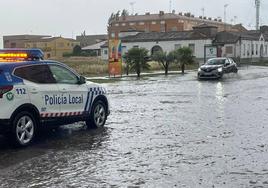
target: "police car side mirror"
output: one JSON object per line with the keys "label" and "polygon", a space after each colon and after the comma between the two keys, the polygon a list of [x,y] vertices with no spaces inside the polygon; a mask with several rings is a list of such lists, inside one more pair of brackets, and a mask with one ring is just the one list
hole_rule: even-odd
{"label": "police car side mirror", "polygon": [[225,66],[229,66],[230,64],[230,62],[226,62],[225,65]]}
{"label": "police car side mirror", "polygon": [[81,85],[86,83],[86,78],[82,76],[80,76],[78,83],[79,84]]}

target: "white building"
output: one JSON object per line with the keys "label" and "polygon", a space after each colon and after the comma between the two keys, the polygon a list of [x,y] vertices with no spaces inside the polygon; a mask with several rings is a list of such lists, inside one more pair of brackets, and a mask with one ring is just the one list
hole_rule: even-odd
{"label": "white building", "polygon": [[133,47],[145,48],[149,51],[150,55],[157,51],[161,50],[167,52],[186,46],[192,49],[196,58],[199,62],[203,62],[205,57],[205,46],[214,46],[217,50],[217,57],[231,57],[239,61],[255,62],[263,59],[268,58],[268,53],[267,49],[268,43],[268,35],[263,34],[261,31],[232,32],[217,32],[217,27],[205,25],[204,23],[202,26],[194,27],[192,31],[188,31],[160,32],[149,32],[151,33],[142,32],[128,35],[125,33],[122,34],[122,48],[123,54]]}
{"label": "white building", "polygon": [[221,56],[225,57],[231,57],[236,58],[242,61],[253,62],[259,61],[260,59],[264,59],[268,58],[268,38],[265,34],[260,31],[248,31],[243,33],[235,32],[222,32],[218,33],[214,41],[213,40],[213,44],[218,46],[221,50]]}

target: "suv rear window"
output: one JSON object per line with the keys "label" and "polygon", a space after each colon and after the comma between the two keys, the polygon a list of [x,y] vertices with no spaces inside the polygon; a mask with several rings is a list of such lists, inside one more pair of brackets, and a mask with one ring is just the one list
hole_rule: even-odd
{"label": "suv rear window", "polygon": [[48,66],[46,65],[33,65],[29,66],[21,67],[17,68],[14,72],[14,76],[15,75],[23,79],[36,83],[45,84],[56,83],[55,79],[54,79]]}

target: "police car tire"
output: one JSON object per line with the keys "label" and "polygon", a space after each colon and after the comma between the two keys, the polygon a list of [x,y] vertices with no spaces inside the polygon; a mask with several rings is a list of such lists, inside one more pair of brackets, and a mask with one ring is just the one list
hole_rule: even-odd
{"label": "police car tire", "polygon": [[[86,125],[90,128],[100,128],[104,126],[107,119],[107,106],[100,100],[97,101],[93,104],[92,109],[90,114],[90,118],[86,121]],[[100,125],[97,121],[96,123],[96,118],[99,118],[97,117],[96,117],[96,113],[94,113],[100,109],[98,108],[102,108],[103,110],[103,112],[98,114],[102,121],[101,120]],[[101,116],[103,117],[100,117]]]}
{"label": "police car tire", "polygon": [[[37,126],[36,120],[32,114],[26,111],[22,111],[16,115],[15,116],[12,122],[12,131],[11,136],[13,144],[18,147],[23,147],[27,146],[32,143],[32,142],[34,138],[36,133],[37,128],[36,124]],[[31,132],[30,134],[27,132],[30,136],[25,142],[20,141],[18,130],[17,131],[19,122],[23,118],[27,118],[27,121],[30,122],[32,130],[31,128],[30,131],[31,129],[30,133]],[[25,130],[26,132],[27,126],[24,130],[24,133],[21,134],[26,134]]]}

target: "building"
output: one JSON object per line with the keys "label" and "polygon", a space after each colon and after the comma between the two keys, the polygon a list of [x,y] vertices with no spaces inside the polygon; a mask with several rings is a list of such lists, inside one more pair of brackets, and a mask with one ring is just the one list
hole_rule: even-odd
{"label": "building", "polygon": [[224,31],[218,32],[217,27],[204,24],[195,27],[191,30],[185,31],[153,32],[141,32],[134,35],[131,34],[127,36],[121,38],[122,42],[122,54],[126,53],[129,49],[137,47],[141,48],[145,48],[149,51],[149,55],[152,55],[159,50],[163,51],[168,52],[175,50],[182,47],[190,47],[193,51],[194,55],[199,62],[204,62],[205,56],[205,47],[214,47],[216,51],[215,57],[230,57],[234,58],[238,61],[256,62],[262,59],[268,58],[268,53],[267,49],[268,43],[268,34],[263,33],[260,31],[246,31],[242,32],[228,31]]}
{"label": "building", "polygon": [[153,14],[147,13],[144,15],[123,15],[119,16],[118,14],[114,16],[109,19],[109,24],[108,29],[109,39],[116,38],[120,38],[119,33],[123,31],[130,31],[137,30],[135,31],[154,32],[167,32],[184,31],[188,31],[193,29],[193,27],[203,24],[205,24],[217,27],[219,31],[238,31],[247,30],[241,25],[234,25],[223,23],[221,19],[215,19],[208,17],[196,17],[190,13],[181,14],[183,13],[176,14],[174,10],[173,13],[165,13],[162,11],[160,11],[159,14]]}
{"label": "building", "polygon": [[260,31],[235,32],[227,32],[223,31],[218,33],[214,41],[213,40],[213,44],[221,48],[221,56],[226,57],[231,57],[237,59],[238,61],[245,62],[256,62],[268,58],[268,36]]}
{"label": "building", "polygon": [[85,32],[80,36],[76,36],[76,40],[79,42],[80,42],[82,48],[85,47],[93,45],[99,43],[103,41],[107,41],[108,39],[108,35],[86,35]]}
{"label": "building", "polygon": [[102,46],[108,43],[107,39],[106,41],[103,41],[89,46],[82,48],[83,51],[92,52],[90,53],[96,54],[96,56],[101,58],[103,60],[108,60],[108,50],[106,49],[107,50],[102,50]]}
{"label": "building", "polygon": [[4,48],[23,48],[25,47],[25,43],[29,41],[30,40],[38,40],[45,37],[52,37],[48,35],[11,35],[9,36],[3,36],[3,44]]}
{"label": "building", "polygon": [[44,52],[45,56],[45,58],[53,58],[55,59],[62,58],[64,54],[73,52],[73,48],[77,45],[80,45],[80,42],[76,41],[77,40],[67,38],[59,37],[48,37],[50,38],[46,38],[36,39],[30,40],[25,43],[25,48],[39,48]]}

